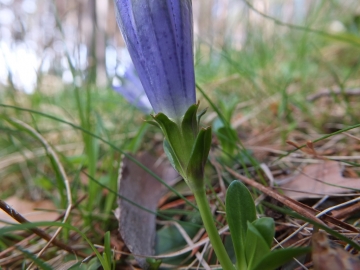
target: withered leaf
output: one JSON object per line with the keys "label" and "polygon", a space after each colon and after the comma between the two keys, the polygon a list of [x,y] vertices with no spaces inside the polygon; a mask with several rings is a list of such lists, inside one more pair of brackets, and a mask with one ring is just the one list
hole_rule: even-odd
{"label": "withered leaf", "polygon": [[[115,212],[119,222],[119,231],[126,245],[132,253],[146,256],[150,256],[154,255],[154,248],[156,232],[156,217],[155,213],[157,208],[158,202],[167,190],[160,182],[132,161],[125,157],[123,160],[122,171],[119,177],[119,194],[128,199],[127,200],[118,198],[118,207]],[[148,153],[143,153],[135,158],[170,185],[173,185],[177,180],[177,173],[167,161],[163,161],[160,165],[155,165],[158,159]],[[135,257],[140,266],[145,270],[148,266],[145,257]],[[140,207],[147,209],[148,211],[141,209]]]}
{"label": "withered leaf", "polygon": [[284,188],[284,195],[294,199],[311,198],[318,198],[327,195],[352,192],[352,189],[356,189],[360,190],[360,178],[343,178],[341,166],[339,162],[327,160],[319,163],[306,165],[291,181],[280,186]]}
{"label": "withered leaf", "polygon": [[341,269],[352,270],[360,270],[360,262],[359,258],[351,254],[343,249],[339,247],[333,247],[325,232],[319,231],[313,235],[312,240],[312,257],[315,270],[337,270]]}

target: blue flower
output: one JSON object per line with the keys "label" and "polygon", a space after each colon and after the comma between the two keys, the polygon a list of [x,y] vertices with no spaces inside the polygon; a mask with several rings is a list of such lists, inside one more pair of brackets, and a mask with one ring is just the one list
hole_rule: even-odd
{"label": "blue flower", "polygon": [[188,108],[196,102],[194,69],[193,58],[193,38],[192,5],[191,0],[114,0],[116,5],[117,21],[140,79],[151,104],[156,114],[161,112],[173,119],[180,119],[185,113]]}
{"label": "blue flower", "polygon": [[136,73],[135,69],[133,65],[129,63],[129,64],[125,66],[125,70],[122,76],[121,85],[113,85],[113,89],[117,92],[121,94],[129,103],[133,105],[144,113],[148,114],[152,112],[152,107],[147,97],[143,87]]}

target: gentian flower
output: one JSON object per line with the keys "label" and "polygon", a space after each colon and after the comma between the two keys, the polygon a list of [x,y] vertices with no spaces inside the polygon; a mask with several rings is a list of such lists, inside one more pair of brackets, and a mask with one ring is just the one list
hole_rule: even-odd
{"label": "gentian flower", "polygon": [[203,188],[203,178],[204,168],[210,148],[211,140],[211,128],[200,129],[199,121],[204,112],[198,113],[199,103],[195,104],[196,100],[193,55],[193,35],[192,4],[191,0],[115,0],[117,21],[127,46],[129,52],[142,84],[156,115],[152,115],[153,121],[147,121],[159,126],[165,135],[164,150],[174,167],[192,188]]}
{"label": "gentian flower", "polygon": [[121,85],[112,85],[113,89],[124,97],[129,103],[133,105],[144,113],[148,114],[152,112],[152,107],[147,97],[143,87],[137,75],[134,67],[131,63],[125,66],[125,70],[121,77]]}
{"label": "gentian flower", "polygon": [[193,37],[192,6],[191,0],[114,0],[115,2],[117,17],[117,21],[138,74],[147,95],[155,113],[161,112],[178,122],[185,113],[188,108],[196,102],[195,89],[195,83],[193,59]]}
{"label": "gentian flower", "polygon": [[192,4],[191,0],[114,0],[117,14],[117,21],[140,79],[156,115],[152,115],[153,120],[150,122],[161,128],[164,135],[164,150],[174,168],[178,171],[193,192],[207,232],[216,254],[224,269],[235,269],[230,259],[227,255],[213,220],[206,196],[204,180],[204,171],[211,145],[212,132],[210,127],[206,128],[200,128],[200,119],[204,111],[198,113],[199,103],[196,104],[193,55]]}

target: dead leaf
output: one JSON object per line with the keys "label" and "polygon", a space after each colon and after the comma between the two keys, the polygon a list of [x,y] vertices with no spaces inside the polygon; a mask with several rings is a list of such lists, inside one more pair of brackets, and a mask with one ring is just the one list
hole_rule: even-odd
{"label": "dead leaf", "polygon": [[284,188],[284,195],[294,199],[311,198],[318,198],[327,195],[352,192],[351,188],[360,190],[360,178],[346,178],[342,176],[342,169],[339,162],[327,160],[319,163],[306,165],[299,173],[296,177],[289,182],[281,185],[281,188]]}
{"label": "dead leaf", "polygon": [[[52,202],[48,200],[34,201],[30,201],[21,199],[15,196],[13,196],[4,200],[6,203],[19,213],[30,222],[53,221],[57,219],[59,215],[56,211],[56,207]],[[7,226],[6,222],[17,223],[17,222],[7,214],[4,211],[0,210],[0,221],[5,221],[0,223],[0,227]],[[36,209],[45,209],[50,211],[34,210]]]}
{"label": "dead leaf", "polygon": [[332,247],[331,243],[327,236],[325,232],[319,231],[313,235],[312,240],[312,257],[315,270],[337,270],[341,269],[352,270],[360,270],[360,262],[359,258],[353,255],[339,247]]}
{"label": "dead leaf", "polygon": [[[158,202],[167,190],[162,184],[132,161],[125,157],[123,160],[122,172],[119,178],[119,193],[128,200],[119,198],[117,207],[115,214],[119,221],[119,227],[120,233],[125,243],[131,252],[135,254],[140,254],[146,256],[154,255],[154,248],[156,232],[156,215],[153,214],[157,208]],[[136,158],[136,159],[143,164],[170,185],[173,185],[177,179],[178,174],[166,160],[156,167],[157,158],[147,153],[145,153]],[[135,257],[140,266],[145,270],[148,266],[145,257]],[[148,209],[151,213],[140,208],[140,207]]]}

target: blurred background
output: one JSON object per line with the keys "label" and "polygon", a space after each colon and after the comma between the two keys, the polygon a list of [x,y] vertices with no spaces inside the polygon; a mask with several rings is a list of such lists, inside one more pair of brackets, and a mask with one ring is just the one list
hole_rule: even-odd
{"label": "blurred background", "polygon": [[[67,190],[58,166],[63,166],[71,187],[73,202],[80,203],[71,213],[70,223],[80,229],[95,244],[102,244],[105,232],[111,231],[112,243],[118,251],[124,249],[118,233],[118,221],[114,216],[118,198],[118,177],[124,152],[133,154],[146,153],[161,161],[165,160],[162,145],[163,137],[155,127],[144,123],[144,119],[150,119],[148,103],[129,98],[129,93],[141,91],[139,82],[127,81],[126,72],[131,71],[129,57],[116,22],[113,0],[0,0],[0,199],[5,200],[21,213],[32,213],[27,216],[30,220],[56,220],[68,205]],[[203,125],[211,125],[214,131],[211,158],[243,173],[247,171],[258,180],[264,180],[262,172],[256,173],[261,163],[267,164],[276,179],[292,177],[304,163],[318,162],[301,151],[294,152],[294,145],[316,140],[315,149],[322,155],[344,160],[353,166],[350,171],[352,176],[359,177],[360,169],[357,163],[360,155],[359,140],[360,98],[360,0],[193,0],[195,41],[194,45],[197,94],[201,108],[209,108],[203,119]],[[22,238],[6,234],[0,237],[0,264],[20,269],[22,253],[12,250]],[[170,219],[176,218],[193,223],[194,209],[188,205],[180,206],[174,205],[157,212]],[[92,252],[83,238],[65,231],[60,238],[70,245],[76,245],[87,254]],[[224,171],[220,172],[208,165],[207,178],[216,187],[220,178],[227,184],[235,178]],[[172,243],[167,236],[172,232],[164,231],[164,241],[176,250],[187,244],[180,234],[180,243]],[[230,123],[236,136],[225,137],[221,132],[224,119]],[[58,248],[59,261],[75,259],[73,254],[64,254]],[[41,241],[32,241],[22,247],[40,249]],[[0,221],[14,222],[12,218],[0,210]],[[174,187],[179,193],[188,195],[186,188],[180,183]],[[56,162],[48,154],[50,145],[59,157]],[[179,199],[173,192],[164,202]],[[40,219],[35,209],[47,209]],[[52,250],[44,260],[55,258]],[[221,185],[216,196],[224,196]],[[119,89],[123,96],[114,91],[114,85]],[[329,137],[323,135],[338,132]],[[134,174],[141,172],[134,168]]]}
{"label": "blurred background", "polygon": [[[110,85],[115,75],[121,71],[123,58],[127,58],[122,39],[116,23],[113,0],[77,0],[0,0],[0,87],[23,91],[30,94],[36,91],[52,92],[60,90],[67,84],[95,83],[102,87]],[[286,26],[281,27],[273,20],[278,20],[284,23],[301,25],[320,30],[335,32],[359,32],[360,5],[357,0],[335,1],[307,0],[255,0],[247,2],[239,0],[193,0],[194,12],[195,36],[203,57],[214,49],[230,48],[240,51],[254,35],[273,46],[274,39],[280,39],[295,30]],[[261,12],[274,19],[267,18],[255,11]]]}

